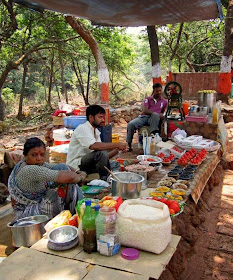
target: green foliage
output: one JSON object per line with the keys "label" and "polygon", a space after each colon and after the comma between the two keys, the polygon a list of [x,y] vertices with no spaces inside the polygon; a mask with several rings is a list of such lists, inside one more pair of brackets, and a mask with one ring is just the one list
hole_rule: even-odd
{"label": "green foliage", "polygon": [[2,91],[2,96],[3,100],[7,105],[14,101],[14,94],[12,89],[10,88],[4,88]]}

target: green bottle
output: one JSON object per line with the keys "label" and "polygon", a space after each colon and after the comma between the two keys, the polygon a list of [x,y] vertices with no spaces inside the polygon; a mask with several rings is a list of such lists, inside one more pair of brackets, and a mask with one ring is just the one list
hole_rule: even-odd
{"label": "green bottle", "polygon": [[91,200],[84,201],[86,206],[82,220],[82,224],[84,237],[84,242],[83,247],[84,251],[88,253],[95,252],[97,251],[96,234],[96,230],[95,221],[96,215],[92,208],[91,207]]}

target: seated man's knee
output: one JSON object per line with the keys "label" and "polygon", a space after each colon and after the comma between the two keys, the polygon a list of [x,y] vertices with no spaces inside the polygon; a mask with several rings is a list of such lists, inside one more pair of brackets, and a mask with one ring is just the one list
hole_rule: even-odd
{"label": "seated man's knee", "polygon": [[105,151],[98,151],[97,153],[98,159],[108,159],[109,157],[108,152],[104,150]]}
{"label": "seated man's knee", "polygon": [[156,120],[160,120],[160,115],[156,113],[152,113],[151,115],[151,119],[152,118]]}

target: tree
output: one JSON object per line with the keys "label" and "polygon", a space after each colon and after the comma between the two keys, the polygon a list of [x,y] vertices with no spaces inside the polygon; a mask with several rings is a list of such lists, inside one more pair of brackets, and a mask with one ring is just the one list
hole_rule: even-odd
{"label": "tree", "polygon": [[70,25],[83,39],[89,46],[92,52],[95,59],[97,65],[98,77],[100,87],[101,95],[101,101],[104,102],[109,102],[109,74],[108,69],[105,62],[100,49],[97,42],[91,33],[80,21],[75,18],[71,16],[66,16],[66,20]]}
{"label": "tree", "polygon": [[221,61],[221,65],[219,77],[219,87],[218,91],[220,94],[219,98],[223,101],[227,102],[227,95],[229,95],[231,90],[231,68],[232,60],[233,38],[233,0],[230,0],[228,4],[227,13],[225,21],[225,36],[223,53]]}

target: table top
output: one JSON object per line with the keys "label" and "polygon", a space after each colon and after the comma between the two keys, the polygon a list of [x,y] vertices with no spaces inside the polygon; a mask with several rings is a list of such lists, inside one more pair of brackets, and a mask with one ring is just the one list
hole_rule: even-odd
{"label": "table top", "polygon": [[[194,178],[190,180],[189,179],[190,185],[190,193],[192,197],[196,204],[197,204],[202,192],[205,187],[206,184],[216,167],[219,162],[219,160],[218,156],[214,153],[209,153],[207,157],[203,163],[198,167],[194,174]],[[176,165],[177,165],[175,161],[175,163],[171,164],[168,166],[163,166],[163,168],[166,172],[166,174],[162,174],[157,171],[155,173],[150,180],[149,188],[146,189],[141,191],[141,197],[149,197],[149,192],[155,188],[160,180],[164,177],[165,177],[168,172]]]}
{"label": "table top", "polygon": [[[107,257],[99,254],[98,252],[90,254],[85,253],[82,247],[78,246],[72,249],[63,252],[61,251],[54,251],[47,248],[47,244],[48,240],[44,238],[40,240],[31,247],[31,249],[52,255],[58,257],[71,259],[76,261],[102,267],[102,270],[106,268],[111,269],[116,269],[113,271],[125,272],[146,277],[141,279],[147,279],[150,277],[158,279],[164,270],[166,266],[169,262],[174,253],[179,242],[181,237],[176,235],[172,235],[171,240],[166,249],[159,255],[139,250],[140,254],[139,258],[136,260],[126,260],[121,257],[120,252],[116,255],[111,257]],[[100,278],[103,279],[111,279],[109,278]],[[145,264],[147,268],[145,271]],[[84,278],[80,278],[86,280],[85,276]],[[86,279],[92,279],[91,277]],[[122,246],[121,250],[124,248]],[[100,268],[97,269],[100,270]],[[110,273],[110,271],[107,272]]]}

